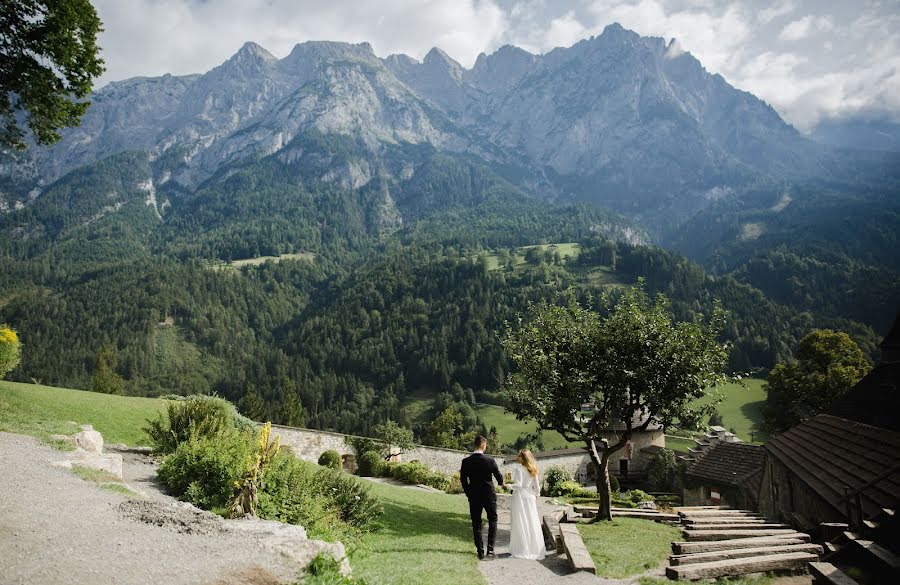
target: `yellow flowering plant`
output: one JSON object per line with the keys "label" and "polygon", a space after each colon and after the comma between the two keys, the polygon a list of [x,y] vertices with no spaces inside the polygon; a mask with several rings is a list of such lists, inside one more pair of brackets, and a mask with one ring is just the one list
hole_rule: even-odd
{"label": "yellow flowering plant", "polygon": [[15,330],[8,325],[4,324],[0,326],[0,378],[4,377],[18,365],[21,357],[21,343]]}
{"label": "yellow flowering plant", "polygon": [[268,465],[278,452],[280,447],[280,437],[276,436],[274,440],[270,442],[271,428],[271,423],[267,422],[260,431],[256,448],[248,458],[246,470],[241,478],[235,482],[236,493],[230,508],[230,514],[232,518],[242,517],[247,514],[255,515],[257,499],[263,473]]}

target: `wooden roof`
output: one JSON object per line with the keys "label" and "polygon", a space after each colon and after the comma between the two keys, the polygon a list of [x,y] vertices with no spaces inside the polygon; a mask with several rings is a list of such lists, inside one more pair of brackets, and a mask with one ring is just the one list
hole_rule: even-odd
{"label": "wooden roof", "polygon": [[900,433],[829,415],[820,415],[771,439],[765,446],[767,454],[781,462],[805,484],[839,512],[846,513],[845,486],[853,492],[860,491],[863,510],[866,515],[874,515],[882,508],[896,508],[900,499]]}
{"label": "wooden roof", "polygon": [[742,485],[747,477],[759,471],[763,465],[765,454],[764,447],[741,442],[720,442],[705,450],[696,461],[691,464],[686,471],[687,475],[697,478],[714,482],[721,485],[738,486]]}

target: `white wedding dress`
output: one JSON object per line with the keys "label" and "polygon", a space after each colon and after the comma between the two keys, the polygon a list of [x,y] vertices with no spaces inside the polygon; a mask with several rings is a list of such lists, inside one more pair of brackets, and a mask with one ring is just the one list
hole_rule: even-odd
{"label": "white wedding dress", "polygon": [[512,489],[511,503],[510,552],[512,557],[534,560],[544,559],[545,554],[545,545],[540,521],[537,509],[537,497],[540,493],[540,484],[539,477],[532,477],[525,467],[520,464],[515,464],[512,473],[512,483],[505,484]]}

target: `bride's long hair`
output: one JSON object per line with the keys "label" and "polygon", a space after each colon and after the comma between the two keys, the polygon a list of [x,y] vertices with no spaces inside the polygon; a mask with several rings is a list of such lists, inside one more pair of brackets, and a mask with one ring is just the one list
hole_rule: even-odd
{"label": "bride's long hair", "polygon": [[527,469],[532,477],[537,477],[538,473],[538,468],[534,457],[530,450],[524,449],[519,451],[517,458],[517,462]]}

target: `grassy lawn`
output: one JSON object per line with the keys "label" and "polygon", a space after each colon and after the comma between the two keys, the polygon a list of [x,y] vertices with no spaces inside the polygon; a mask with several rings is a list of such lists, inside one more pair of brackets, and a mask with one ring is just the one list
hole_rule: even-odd
{"label": "grassy lawn", "polygon": [[742,381],[744,385],[737,383],[733,383],[722,386],[720,391],[725,399],[716,407],[723,419],[723,427],[734,430],[738,437],[747,442],[751,442],[751,431],[753,431],[754,442],[759,443],[765,442],[769,435],[762,430],[762,408],[765,404],[766,398],[766,393],[763,389],[764,379],[749,378]]}
{"label": "grassy lawn", "polygon": [[[545,251],[552,246],[555,246],[554,252],[558,252],[562,259],[576,259],[580,252],[580,244],[575,242],[568,243],[544,244],[524,246],[517,248],[513,261],[516,267],[525,263],[525,254],[529,248],[538,248]],[[496,270],[500,268],[498,255],[493,254],[488,254],[486,258],[488,270]]]}
{"label": "grassy lawn", "polygon": [[593,524],[579,524],[578,528],[596,566],[598,576],[609,578],[623,578],[642,573],[663,564],[671,552],[671,542],[681,539],[679,528],[665,524],[640,519],[624,518],[616,518],[612,523],[600,522]]}
{"label": "grassy lawn", "polygon": [[[512,413],[505,412],[504,408],[500,406],[484,404],[478,404],[476,408],[476,412],[487,427],[496,426],[500,440],[505,443],[511,443],[524,434],[532,433],[538,429],[536,423],[517,420]],[[554,431],[543,431],[543,438],[545,449],[549,450],[583,445],[580,444],[570,444],[558,433]]]}
{"label": "grassy lawn", "polygon": [[0,431],[31,435],[46,441],[51,434],[72,434],[79,431],[79,425],[90,424],[102,434],[106,443],[123,443],[129,445],[146,444],[146,438],[141,428],[148,418],[155,417],[165,404],[162,399],[114,396],[84,391],[29,384],[9,382],[0,382]]}
{"label": "grassy lawn", "polygon": [[484,580],[478,568],[478,562],[471,539],[471,528],[466,501],[463,497],[375,483],[372,490],[384,504],[383,529],[367,535],[358,549],[351,554],[351,562],[354,576],[365,579],[367,585],[456,585],[460,583],[482,584]]}

